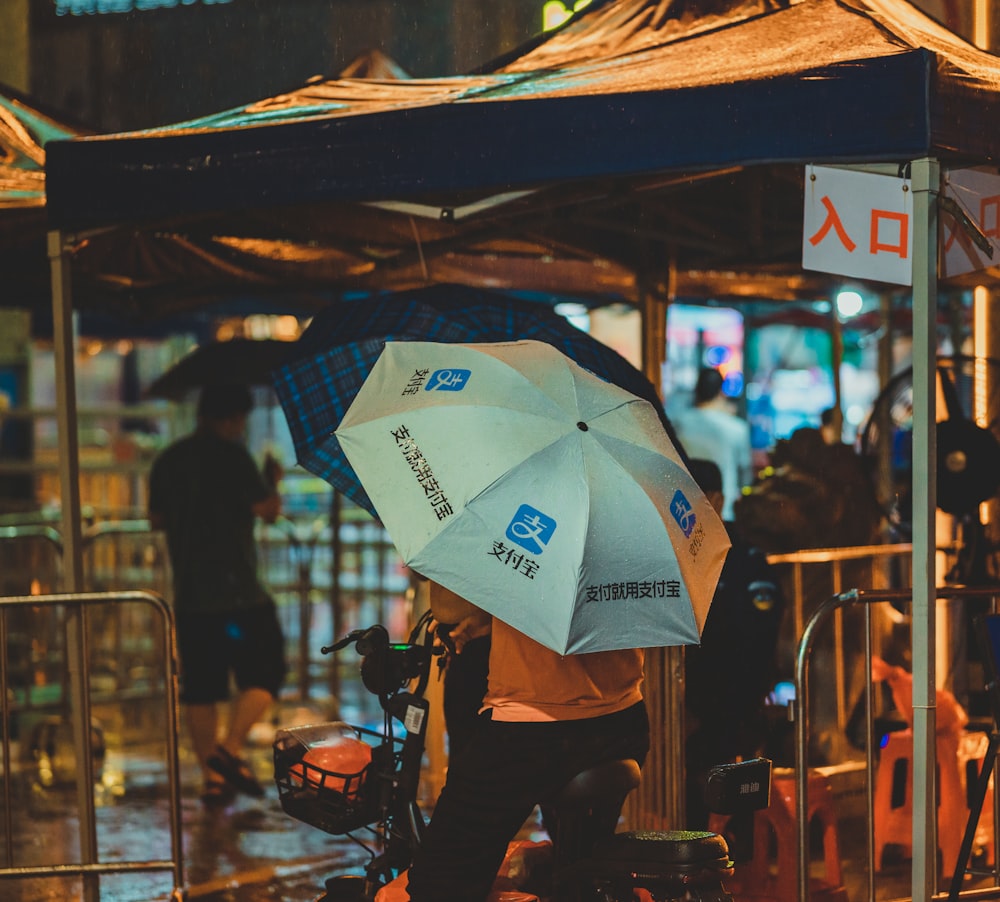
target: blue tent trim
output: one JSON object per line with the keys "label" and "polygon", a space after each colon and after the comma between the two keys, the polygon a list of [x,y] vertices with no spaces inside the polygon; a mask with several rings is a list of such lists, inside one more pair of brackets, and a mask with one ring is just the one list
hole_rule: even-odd
{"label": "blue tent trim", "polygon": [[[63,229],[305,203],[422,198],[468,192],[482,193],[584,179],[781,162],[893,161],[928,155],[986,162],[1000,159],[1000,132],[987,126],[1000,103],[1000,66],[997,59],[949,34],[903,0],[802,0],[747,18],[745,2],[704,22],[673,19],[670,32],[640,35],[640,50],[630,53],[613,48],[591,59],[568,54],[567,64],[531,69],[544,41],[504,71],[473,76],[399,82],[370,91],[363,80],[334,80],[248,106],[243,116],[232,110],[213,127],[214,118],[136,133],[50,143],[47,165],[50,224]],[[597,8],[594,30],[617,8],[644,7],[643,0],[622,0]],[[753,52],[766,40],[769,55],[758,61]],[[626,50],[637,29],[622,26]],[[589,18],[584,14],[575,26],[585,38]],[[566,29],[560,39],[570,42],[577,33]]]}
{"label": "blue tent trim", "polygon": [[[78,228],[131,220],[302,203],[414,198],[473,190],[491,192],[567,180],[634,175],[672,169],[705,169],[752,163],[850,159],[895,160],[949,149],[933,145],[928,105],[934,54],[919,50],[879,60],[864,67],[841,65],[816,69],[806,75],[681,91],[563,97],[467,104],[446,104],[347,118],[310,118],[273,127],[244,128],[89,142],[53,142],[48,149],[48,197],[50,224],[60,228]],[[976,147],[975,155],[992,155],[995,147]]]}

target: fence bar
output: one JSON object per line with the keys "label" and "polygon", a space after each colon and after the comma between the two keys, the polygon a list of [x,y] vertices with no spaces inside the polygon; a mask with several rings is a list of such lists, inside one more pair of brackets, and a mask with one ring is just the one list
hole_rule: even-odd
{"label": "fence bar", "polygon": [[5,849],[4,863],[10,866],[14,861],[13,843],[13,814],[11,800],[11,776],[12,772],[10,748],[10,740],[11,732],[8,699],[10,698],[7,681],[8,667],[8,644],[6,610],[0,608],[0,699],[6,700],[0,704],[2,711],[1,726],[3,740],[0,744],[2,748],[4,823]]}
{"label": "fence bar", "polygon": [[62,553],[62,541],[60,533],[54,527],[41,524],[32,524],[28,525],[8,526],[0,526],[0,539],[44,538],[55,546],[58,551]]}
{"label": "fence bar", "polygon": [[[871,604],[885,602],[912,603],[913,597],[909,589],[863,590],[854,589],[831,597],[820,604],[807,622],[797,646],[795,666],[795,784],[796,790],[795,807],[797,822],[797,880],[799,901],[808,902],[810,885],[809,876],[810,841],[808,814],[809,667],[812,649],[819,629],[829,617],[842,611],[844,607],[855,604],[865,605],[865,635],[866,768],[867,784],[866,801],[869,830],[867,847],[868,861],[868,902],[875,902],[874,872],[875,868],[873,825],[874,820],[875,742],[873,713],[874,709],[874,695],[871,675],[873,654],[872,641]],[[996,597],[1000,591],[995,587],[965,587],[941,586],[936,589],[936,599]],[[996,898],[1000,891],[1000,886],[983,890],[971,890],[960,893],[962,899]],[[927,863],[932,881],[936,886],[937,870],[937,854]],[[937,831],[936,816],[925,826],[936,846]],[[934,900],[947,898],[947,894],[934,894]],[[913,773],[914,785],[919,774]]]}
{"label": "fence bar", "polygon": [[[19,606],[64,606],[86,632],[87,620],[83,615],[88,607],[103,604],[140,603],[151,605],[161,615],[164,627],[162,655],[168,669],[164,683],[168,718],[166,737],[168,790],[170,822],[171,861],[134,861],[100,864],[96,850],[96,819],[93,802],[93,776],[90,751],[91,704],[89,694],[70,695],[70,705],[79,704],[79,710],[71,711],[74,728],[81,723],[85,725],[85,732],[74,732],[78,753],[75,757],[77,785],[86,789],[91,804],[81,806],[80,832],[94,838],[95,852],[81,863],[27,868],[14,867],[11,851],[8,860],[10,866],[0,869],[0,878],[35,876],[82,876],[85,880],[85,892],[90,889],[87,879],[98,875],[135,871],[172,870],[175,898],[183,897],[182,829],[178,740],[180,726],[178,708],[178,675],[173,611],[161,596],[146,591],[102,592],[0,597],[0,628],[5,627],[7,610]],[[8,842],[11,834],[9,787],[11,772],[9,766],[10,730],[4,730],[3,749]],[[6,684],[6,632],[4,628],[0,635],[4,642],[2,685]],[[5,692],[2,699],[5,727],[9,705]]]}

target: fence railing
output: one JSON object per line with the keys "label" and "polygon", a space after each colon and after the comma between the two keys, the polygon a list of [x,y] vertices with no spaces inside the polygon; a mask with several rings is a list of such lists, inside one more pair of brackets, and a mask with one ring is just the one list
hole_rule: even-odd
{"label": "fence railing", "polygon": [[[811,550],[767,555],[788,594],[788,609],[782,629],[786,636],[787,660],[782,662],[789,675],[793,673],[795,649],[811,611],[835,591],[840,592],[847,579],[878,587],[890,585],[897,579],[894,569],[907,574],[911,550],[910,544],[888,544]],[[670,649],[652,649],[646,656],[646,699],[653,727],[651,748],[643,769],[643,779],[639,788],[626,802],[625,815],[631,829],[666,829],[678,826],[670,819],[671,801],[684,793],[683,769],[677,763],[683,759],[683,728],[664,688],[668,681],[683,680],[683,658]],[[836,681],[836,708],[831,714],[835,746],[829,750],[834,757],[843,756],[847,750],[842,728],[846,722],[850,649],[844,647],[842,625],[838,616],[835,626],[840,640],[833,643],[830,673]]]}
{"label": "fence railing", "polygon": [[[804,632],[806,623],[818,605],[827,598],[854,587],[865,587],[872,590],[908,587],[912,546],[908,543],[888,544],[819,549],[807,549],[794,552],[768,555],[767,560],[779,574],[786,573],[790,578],[789,619],[786,614],[785,629],[792,639],[791,654]],[[852,685],[849,660],[853,652],[845,641],[843,611],[838,609],[834,614],[830,642],[830,652],[835,709],[832,713],[832,721],[838,728],[828,733],[831,756],[840,760],[846,753],[846,732],[841,728],[847,723]]]}
{"label": "fence railing", "polygon": [[[866,839],[867,875],[867,901],[876,902],[875,874],[877,869],[874,828],[875,820],[876,751],[879,747],[875,724],[877,706],[871,669],[875,652],[873,608],[890,605],[897,609],[913,603],[910,589],[861,590],[853,589],[825,599],[815,610],[804,626],[797,648],[796,659],[794,718],[795,724],[795,807],[797,823],[797,875],[799,899],[809,900],[810,834],[808,786],[811,721],[810,713],[812,656],[821,629],[847,609],[860,609],[863,614],[863,655],[865,723],[864,738],[864,766],[866,778],[866,817],[868,832]],[[996,610],[999,587],[962,587],[944,586],[937,589],[937,603],[959,600],[982,600]],[[1000,862],[1000,796],[994,793],[993,814],[993,862]],[[960,893],[961,898],[994,898],[1000,895],[1000,884],[994,871],[994,887],[981,887]],[[930,886],[938,886],[937,859],[924,863],[932,870]],[[936,818],[926,826],[932,839],[937,839]],[[935,900],[947,898],[947,894],[937,894]],[[962,868],[967,863],[959,861],[958,867]]]}
{"label": "fence railing", "polygon": [[[257,533],[262,579],[276,599],[291,673],[282,695],[308,704],[311,700],[333,698],[353,709],[370,706],[370,699],[351,678],[352,662],[319,653],[321,648],[350,630],[382,622],[396,638],[408,633],[413,601],[409,577],[382,526],[367,516],[335,505],[331,516],[283,517],[273,526],[261,526]],[[90,523],[81,531],[85,591],[148,590],[172,599],[170,570],[164,533],[151,530],[147,519]],[[47,523],[0,526],[0,595],[36,595],[62,591],[62,541],[59,531]],[[142,634],[143,624],[129,622],[122,611],[120,622],[107,622],[107,631],[96,638],[107,650],[105,662],[128,662],[119,644]],[[49,691],[35,694],[35,704],[52,704],[51,687],[59,685],[59,674],[47,671],[43,680]],[[46,637],[44,624],[38,624],[39,644],[50,649],[58,646],[58,636]]]}
{"label": "fence railing", "polygon": [[[4,859],[0,879],[55,878],[77,877],[83,880],[83,898],[90,902],[99,898],[100,876],[143,871],[168,871],[172,876],[172,897],[180,902],[184,895],[179,759],[177,742],[179,731],[175,634],[172,611],[164,599],[152,592],[122,592],[0,596],[0,702],[2,706],[2,734]],[[169,812],[170,858],[100,861],[94,801],[94,698],[91,688],[91,671],[92,619],[103,610],[128,607],[143,607],[160,628],[146,633],[159,639],[150,650],[159,669],[158,676],[150,676],[151,695],[163,698],[163,735]],[[25,614],[36,616],[41,612],[49,622],[49,634],[63,633],[56,655],[59,670],[78,667],[77,692],[58,700],[71,728],[74,769],[72,778],[77,788],[80,858],[77,863],[45,863],[17,864],[15,848],[16,823],[14,799],[15,761],[11,736],[26,733],[29,716],[36,712],[30,701],[38,674],[31,668],[13,671],[9,647],[24,648],[10,622]]]}

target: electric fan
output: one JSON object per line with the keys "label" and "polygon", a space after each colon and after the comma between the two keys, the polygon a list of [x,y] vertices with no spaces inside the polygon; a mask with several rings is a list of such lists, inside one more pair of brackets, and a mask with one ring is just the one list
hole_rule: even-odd
{"label": "electric fan", "polygon": [[[988,557],[995,549],[987,547],[984,527],[979,514],[980,504],[994,497],[1000,487],[1000,444],[995,421],[985,428],[972,419],[976,392],[994,392],[1000,384],[1000,361],[962,356],[941,356],[936,365],[939,401],[936,457],[937,507],[956,518],[961,536],[958,564],[948,580],[966,583],[986,582]],[[912,535],[911,489],[913,472],[912,447],[913,407],[912,367],[895,375],[877,397],[860,437],[860,451],[872,470],[878,501],[892,526],[902,540]]]}

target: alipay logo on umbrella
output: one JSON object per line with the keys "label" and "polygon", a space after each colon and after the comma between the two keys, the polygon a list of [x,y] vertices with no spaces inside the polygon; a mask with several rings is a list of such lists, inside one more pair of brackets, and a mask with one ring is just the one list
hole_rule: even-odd
{"label": "alipay logo on umbrella", "polygon": [[690,502],[680,490],[677,490],[671,500],[670,509],[673,516],[686,538],[690,538],[696,523],[696,516]]}
{"label": "alipay logo on umbrella", "polygon": [[535,554],[541,554],[550,540],[557,525],[555,520],[527,504],[521,504],[506,530],[506,537],[516,544]]}
{"label": "alipay logo on umbrella", "polygon": [[472,371],[468,369],[439,369],[432,373],[425,388],[426,391],[460,391],[464,389]]}

